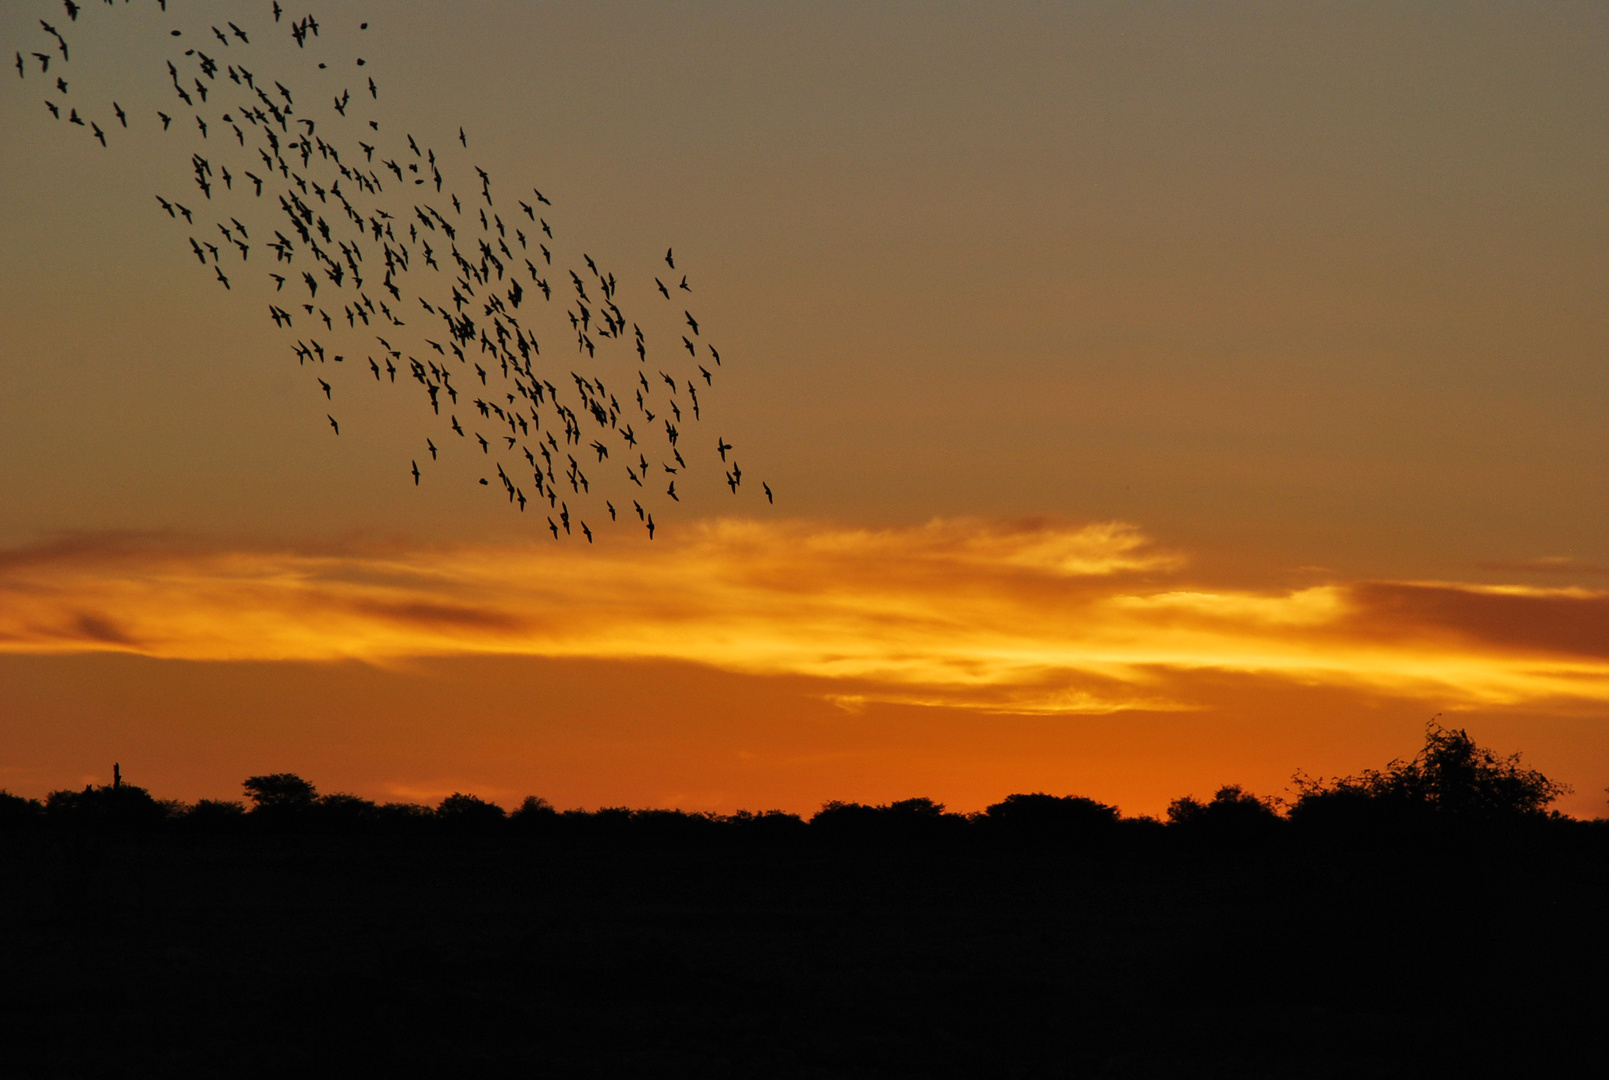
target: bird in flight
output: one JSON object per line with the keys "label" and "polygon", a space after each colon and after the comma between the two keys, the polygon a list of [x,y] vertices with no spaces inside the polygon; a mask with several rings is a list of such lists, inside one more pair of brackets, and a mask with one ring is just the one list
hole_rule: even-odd
{"label": "bird in flight", "polygon": [[[380,105],[375,78],[365,76],[368,102],[330,78],[344,64],[366,65],[347,43],[319,39],[319,23],[309,14],[289,24],[297,50],[268,52],[245,24],[185,23],[186,13],[174,12],[169,47],[148,57],[164,66],[172,89],[195,118],[194,129],[156,109],[162,135],[122,106],[123,92],[107,93],[121,145],[149,139],[190,173],[227,244],[217,245],[180,232],[172,238],[226,289],[267,307],[273,327],[298,365],[321,365],[315,384],[333,402],[334,367],[369,350],[379,329],[382,357],[365,356],[375,383],[343,384],[343,393],[380,396],[447,474],[492,489],[510,508],[545,499],[559,515],[548,522],[555,539],[570,537],[573,523],[590,544],[596,539],[585,506],[605,530],[620,520],[612,498],[626,482],[638,490],[631,504],[652,540],[657,528],[654,512],[694,492],[716,465],[703,438],[684,456],[677,439],[720,402],[698,396],[697,380],[714,387],[699,346],[720,366],[717,325],[642,297],[692,291],[685,273],[667,283],[648,266],[606,269],[608,251],[584,250],[536,210],[554,204],[537,186],[515,204],[542,233],[510,232],[492,198],[493,171],[467,159],[467,125],[458,125],[459,152],[408,133],[407,119]],[[56,28],[42,21],[36,48],[13,54],[19,79],[31,79],[30,55],[48,84],[52,60],[59,65],[49,113],[85,130],[104,148],[111,142],[83,88],[69,97],[68,45]],[[441,419],[442,397],[457,405],[465,380],[477,385],[475,442],[501,482],[465,472],[460,444],[434,442],[434,434],[469,435],[451,411]],[[118,18],[122,5],[63,0],[70,21]],[[730,443],[716,439],[719,474],[735,496],[744,494]],[[600,465],[615,452],[626,454],[625,477],[585,475],[586,452]],[[156,195],[160,213],[193,227],[196,214],[170,198]],[[646,487],[652,446],[670,480],[663,494]],[[550,287],[551,275],[568,268],[577,292],[568,303]],[[651,351],[665,388],[657,399],[644,373]],[[298,280],[308,295],[282,307],[284,286]],[[579,499],[575,512],[557,498],[564,485]],[[466,213],[462,203],[479,189],[485,204]],[[522,254],[535,241],[548,271]],[[520,262],[530,274],[530,292],[514,277]],[[222,145],[209,143],[210,127],[221,125]],[[405,473],[423,486],[417,458]],[[666,246],[664,264],[675,271],[674,247]],[[202,39],[219,58],[186,44]],[[621,402],[618,385],[640,384]],[[267,247],[253,263],[251,247]],[[353,437],[370,438],[366,424]]]}

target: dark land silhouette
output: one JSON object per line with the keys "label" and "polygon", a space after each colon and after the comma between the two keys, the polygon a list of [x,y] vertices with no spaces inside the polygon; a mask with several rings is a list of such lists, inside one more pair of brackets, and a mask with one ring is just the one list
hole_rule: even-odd
{"label": "dark land silhouette", "polygon": [[0,940],[6,975],[0,1030],[11,1076],[381,1074],[612,1076],[1305,1076],[1550,1075],[1603,1055],[1609,822],[1573,820],[1547,811],[1562,786],[1435,724],[1417,757],[1351,778],[1299,780],[1287,805],[1226,785],[1207,800],[1176,799],[1164,820],[1128,817],[1092,799],[1016,793],[972,816],[920,797],[878,806],[831,802],[809,819],[779,812],[709,815],[660,810],[559,811],[533,796],[511,812],[466,793],[429,807],[324,793],[292,773],[249,777],[243,802],[168,803],[123,780],[31,800],[0,794],[0,847],[6,869]]}
{"label": "dark land silhouette", "polygon": [[[121,780],[31,800],[0,793],[0,1077],[414,1075],[879,1077],[1552,1075],[1603,1055],[1609,826],[1549,814],[1557,785],[1455,732],[1434,727],[1417,758],[1356,777],[1300,782],[1288,807],[1233,786],[1174,802],[1165,821],[1130,817],[1092,800],[1024,792],[965,817],[923,797],[877,806],[831,802],[808,820],[778,811],[716,816],[657,810],[559,811],[533,796],[511,812],[466,793],[430,806],[376,803],[283,773],[248,777],[241,800],[177,804]],[[135,152],[181,163],[150,203],[199,288],[222,289],[275,328],[307,402],[310,439],[375,439],[367,404],[405,401],[412,447],[396,452],[389,482],[427,498],[442,481],[475,485],[557,541],[592,542],[594,527],[655,531],[705,476],[735,497],[774,504],[773,487],[716,424],[701,426],[735,366],[682,258],[614,271],[531,180],[483,170],[479,136],[526,102],[485,102],[460,127],[413,135],[365,56],[274,1],[233,23],[201,5],[155,4],[165,22],[159,99],[76,66],[67,36],[116,17],[138,50],[128,4],[36,3],[40,28],[12,64],[42,123],[124,170]]]}

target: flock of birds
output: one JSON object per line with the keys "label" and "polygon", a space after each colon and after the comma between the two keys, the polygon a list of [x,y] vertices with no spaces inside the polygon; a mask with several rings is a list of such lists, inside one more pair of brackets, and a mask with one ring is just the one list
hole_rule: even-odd
{"label": "flock of birds", "polygon": [[[63,0],[65,24],[42,18],[40,49],[14,57],[19,78],[44,82],[47,115],[106,146],[123,135],[164,138],[189,155],[192,188],[155,194],[155,209],[179,226],[206,279],[229,292],[267,291],[267,313],[321,397],[331,438],[341,435],[340,408],[365,383],[370,391],[411,387],[426,425],[401,481],[420,486],[441,457],[458,452],[484,463],[478,481],[523,513],[533,503],[554,536],[593,536],[593,526],[635,518],[652,540],[655,509],[680,500],[676,484],[697,457],[717,458],[733,496],[748,489],[732,443],[703,435],[700,390],[710,393],[722,370],[722,356],[690,309],[692,289],[671,248],[646,300],[657,308],[628,315],[620,280],[582,250],[577,264],[556,239],[551,202],[535,187],[506,192],[479,165],[459,172],[470,146],[463,127],[444,152],[401,133],[379,112],[381,91],[360,56],[319,63],[321,24],[312,14],[293,18],[274,0],[259,25],[170,26],[169,107],[142,112],[113,101],[92,104],[71,94],[69,31],[89,5]],[[343,83],[326,111],[285,72],[265,73],[261,35],[286,34],[323,84]],[[544,321],[562,336],[543,353],[534,330]],[[638,321],[676,327],[651,338]],[[168,0],[153,0],[168,19]]]}

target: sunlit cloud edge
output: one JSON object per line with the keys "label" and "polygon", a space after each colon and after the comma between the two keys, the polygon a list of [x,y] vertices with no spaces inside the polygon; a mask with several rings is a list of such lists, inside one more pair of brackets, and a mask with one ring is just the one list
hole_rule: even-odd
{"label": "sunlit cloud edge", "polygon": [[[848,528],[820,522],[720,519],[692,524],[677,541],[578,550],[575,546],[350,544],[304,550],[262,549],[179,538],[87,537],[0,553],[0,653],[120,652],[161,659],[208,661],[312,661],[477,655],[683,661],[746,674],[804,676],[856,686],[828,699],[848,709],[875,702],[967,708],[986,713],[1075,714],[1195,709],[1186,683],[1191,674],[1223,673],[1442,701],[1451,707],[1550,701],[1609,703],[1609,660],[1594,633],[1494,641],[1490,625],[1513,602],[1592,626],[1607,598],[1597,590],[1442,582],[1335,582],[1292,590],[1215,589],[1183,578],[1188,559],[1158,546],[1131,524],[946,520],[889,529]],[[1463,624],[1447,621],[1448,600],[1486,605]],[[1389,593],[1393,608],[1370,607],[1370,596]]]}

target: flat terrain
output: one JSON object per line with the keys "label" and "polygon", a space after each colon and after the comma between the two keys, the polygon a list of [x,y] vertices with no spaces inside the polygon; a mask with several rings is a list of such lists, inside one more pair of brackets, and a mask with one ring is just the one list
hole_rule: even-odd
{"label": "flat terrain", "polygon": [[0,837],[0,1035],[10,1076],[389,1074],[611,1076],[922,1077],[1045,1076],[1422,1076],[1442,1072],[1554,1075],[1577,1053],[1604,1056],[1609,865],[1603,827],[1586,825],[1474,840],[1338,850],[1278,840],[1248,844],[1177,843],[1163,831],[1098,845],[981,843],[974,838],[850,839],[787,835],[537,837],[504,831],[410,836],[266,831],[102,833],[38,829]]}

